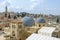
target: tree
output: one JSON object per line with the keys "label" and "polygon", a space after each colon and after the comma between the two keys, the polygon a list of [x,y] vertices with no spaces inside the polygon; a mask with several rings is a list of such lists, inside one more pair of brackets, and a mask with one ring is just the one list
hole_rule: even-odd
{"label": "tree", "polygon": [[22,17],[26,16],[27,13],[25,12],[21,12],[22,16]]}
{"label": "tree", "polygon": [[57,24],[59,22],[59,18],[57,18]]}
{"label": "tree", "polygon": [[14,15],[14,19],[17,19],[16,15],[15,17]]}
{"label": "tree", "polygon": [[19,17],[20,16],[18,12],[17,17]]}
{"label": "tree", "polygon": [[8,18],[11,18],[10,14],[9,13]]}

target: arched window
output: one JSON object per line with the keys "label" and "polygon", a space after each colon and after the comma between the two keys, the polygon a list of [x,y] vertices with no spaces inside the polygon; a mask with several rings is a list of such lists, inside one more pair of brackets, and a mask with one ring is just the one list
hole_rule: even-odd
{"label": "arched window", "polygon": [[45,26],[44,24],[43,26]]}
{"label": "arched window", "polygon": [[41,25],[38,26],[41,27]]}
{"label": "arched window", "polygon": [[22,38],[18,39],[21,40],[21,39]]}

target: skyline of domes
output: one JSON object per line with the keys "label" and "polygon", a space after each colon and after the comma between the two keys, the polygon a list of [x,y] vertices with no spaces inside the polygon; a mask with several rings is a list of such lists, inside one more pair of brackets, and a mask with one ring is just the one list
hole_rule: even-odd
{"label": "skyline of domes", "polygon": [[21,19],[25,27],[26,26],[32,26],[36,24],[34,23],[46,23],[45,19],[42,17],[40,17],[34,20],[32,17],[24,16],[26,17],[24,17]]}

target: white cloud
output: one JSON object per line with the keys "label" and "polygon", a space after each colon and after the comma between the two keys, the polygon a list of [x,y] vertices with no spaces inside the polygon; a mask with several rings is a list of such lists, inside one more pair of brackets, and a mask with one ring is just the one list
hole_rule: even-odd
{"label": "white cloud", "polygon": [[38,1],[36,0],[29,0],[32,2]]}
{"label": "white cloud", "polygon": [[34,9],[37,5],[37,3],[34,3],[30,6],[31,10]]}
{"label": "white cloud", "polygon": [[31,10],[38,6],[39,5],[43,4],[44,2],[44,0],[29,0],[32,2],[31,6]]}
{"label": "white cloud", "polygon": [[26,1],[24,0],[11,0],[7,1],[9,0],[4,0],[4,1],[0,3],[0,9],[2,6],[2,8],[6,6],[6,4],[11,11],[11,8],[15,9],[14,10],[18,9],[18,10],[22,9],[25,10],[29,10],[29,11],[34,9],[38,4],[43,3],[43,1],[41,0],[29,0],[31,1],[27,0]]}

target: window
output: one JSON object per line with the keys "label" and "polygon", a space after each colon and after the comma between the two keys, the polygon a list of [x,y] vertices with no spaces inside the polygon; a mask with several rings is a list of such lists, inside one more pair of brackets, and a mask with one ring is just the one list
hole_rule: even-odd
{"label": "window", "polygon": [[12,25],[13,28],[15,28],[15,25]]}
{"label": "window", "polygon": [[12,35],[15,36],[15,34]]}
{"label": "window", "polygon": [[45,26],[44,24],[43,26]]}
{"label": "window", "polygon": [[28,38],[28,36],[25,37]]}
{"label": "window", "polygon": [[22,25],[18,25],[18,28],[22,28]]}
{"label": "window", "polygon": [[15,36],[15,32],[14,31],[12,32],[13,36]]}
{"label": "window", "polygon": [[20,38],[19,40],[21,40]]}
{"label": "window", "polygon": [[0,23],[2,22],[1,20]]}
{"label": "window", "polygon": [[41,25],[38,26],[41,27]]}
{"label": "window", "polygon": [[3,29],[1,28],[0,28],[1,31]]}

